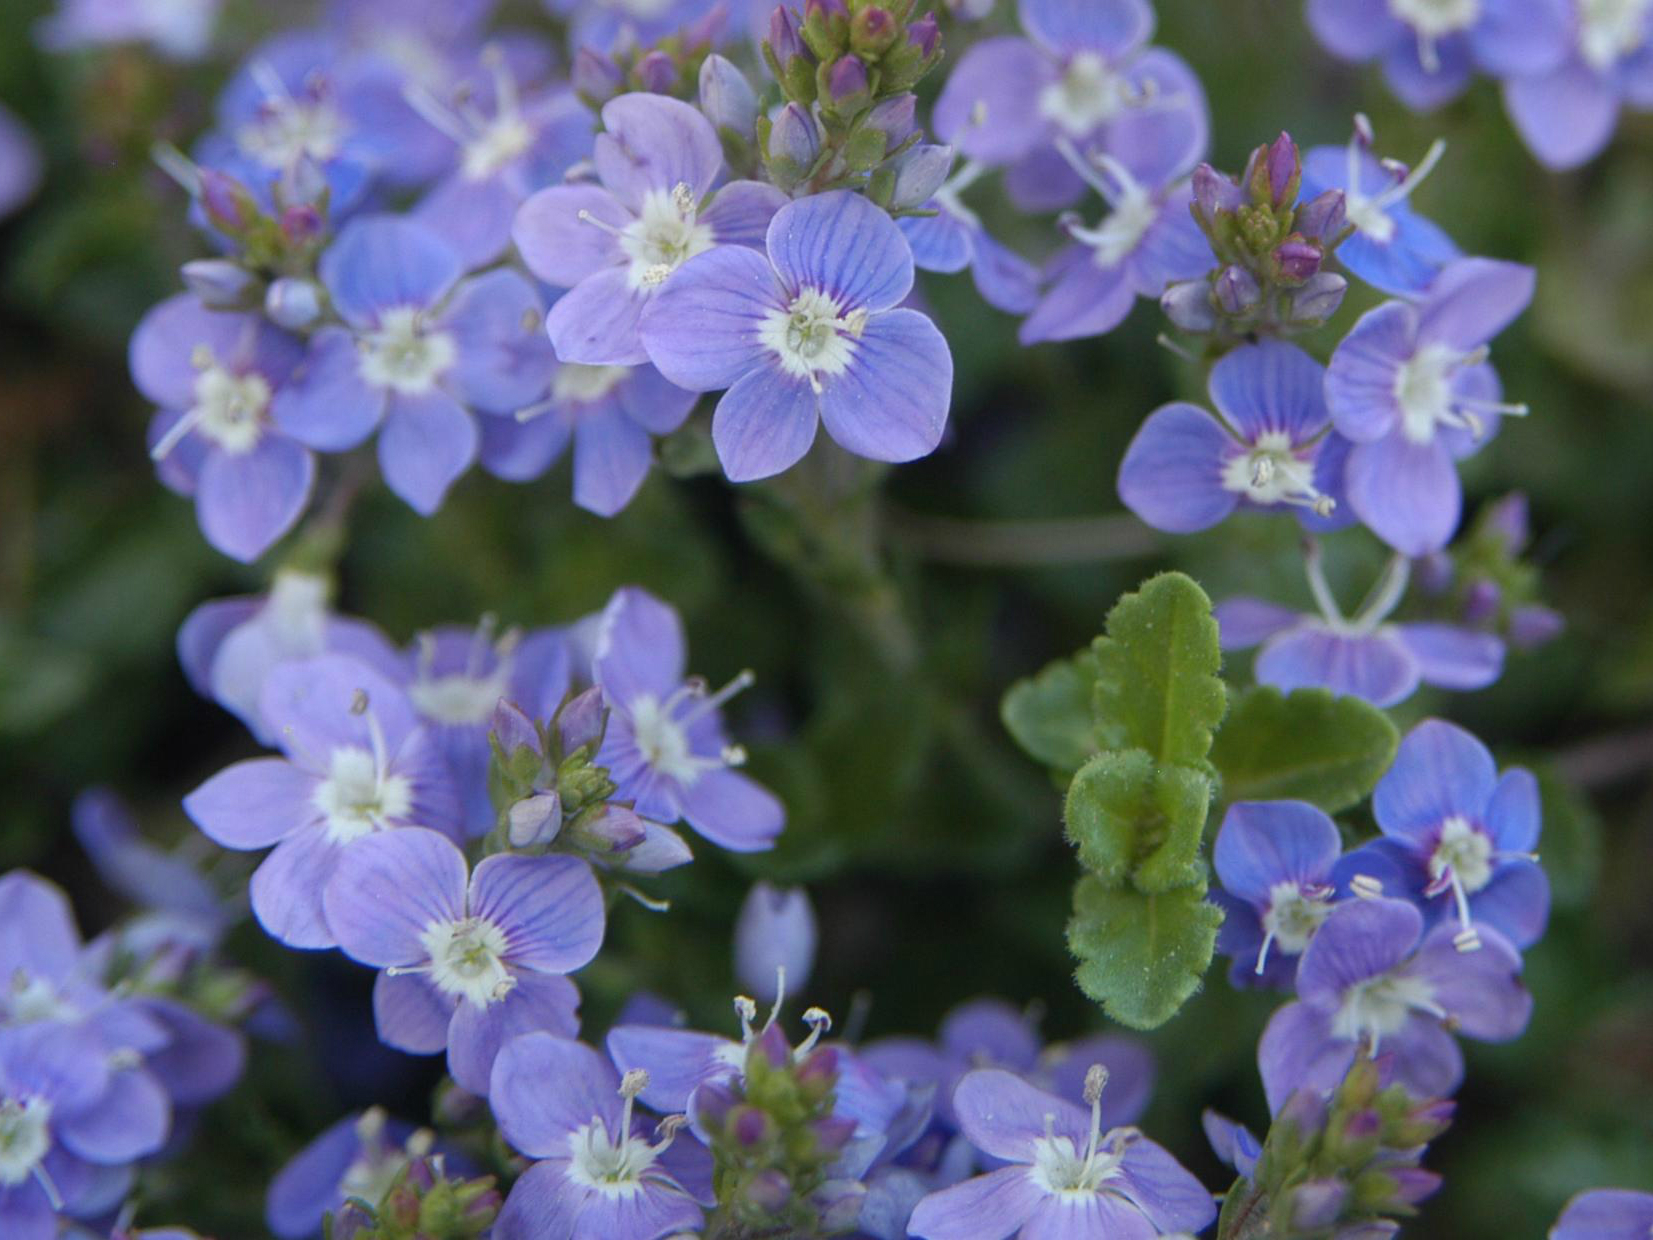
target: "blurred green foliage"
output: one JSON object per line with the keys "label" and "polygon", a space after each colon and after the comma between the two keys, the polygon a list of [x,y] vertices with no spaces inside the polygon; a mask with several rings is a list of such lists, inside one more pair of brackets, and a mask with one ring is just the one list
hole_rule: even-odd
{"label": "blurred green foliage", "polygon": [[[430,522],[374,489],[355,508],[339,573],[343,603],[405,641],[420,627],[495,612],[508,623],[565,623],[597,607],[618,584],[638,581],[677,603],[690,626],[694,667],[716,682],[749,665],[760,677],[737,711],[755,771],[787,800],[791,824],[775,854],[733,859],[705,846],[695,865],[658,883],[672,912],[617,907],[606,952],[581,978],[595,1030],[638,985],[666,994],[711,1028],[730,1026],[732,917],[751,877],[809,882],[821,916],[822,957],[805,999],[844,1016],[864,995],[867,1036],[932,1030],[949,1005],[984,992],[1040,1005],[1051,1038],[1099,1027],[1101,1012],[1074,987],[1063,932],[1077,868],[1061,830],[1059,790],[1003,733],[997,705],[1008,684],[1089,643],[1115,599],[1157,569],[1183,568],[1215,599],[1240,590],[1306,604],[1291,522],[1241,518],[1198,538],[1162,540],[1115,520],[1113,479],[1124,446],[1148,411],[1171,397],[1201,399],[1197,369],[1154,345],[1163,323],[1148,305],[1106,340],[1027,350],[960,276],[922,284],[958,360],[953,436],[932,459],[879,476],[819,451],[796,479],[737,489],[697,472],[693,437],[671,452],[683,480],[658,471],[624,515],[604,522],[570,506],[566,466],[523,488],[472,473]],[[1551,934],[1527,961],[1538,1010],[1528,1035],[1508,1047],[1473,1046],[1459,1120],[1429,1160],[1448,1184],[1408,1235],[1464,1239],[1538,1234],[1573,1190],[1604,1182],[1653,1190],[1653,910],[1645,880],[1653,863],[1653,353],[1653,117],[1626,115],[1609,155],[1566,178],[1542,173],[1512,134],[1491,84],[1426,119],[1395,106],[1375,73],[1335,64],[1309,43],[1297,0],[1160,0],[1160,40],[1193,62],[1213,102],[1216,162],[1230,168],[1283,127],[1305,145],[1344,141],[1355,109],[1371,114],[1384,152],[1414,159],[1440,134],[1449,154],[1416,201],[1468,250],[1539,265],[1538,302],[1495,347],[1506,389],[1534,408],[1464,468],[1472,506],[1517,487],[1530,494],[1548,598],[1567,614],[1567,636],[1533,656],[1515,656],[1497,688],[1468,697],[1422,694],[1399,711],[1402,725],[1439,711],[1546,774],[1544,854],[1557,894]],[[118,912],[68,840],[67,805],[78,788],[108,783],[132,799],[154,833],[184,838],[178,799],[198,780],[253,748],[236,723],[187,689],[171,649],[176,626],[199,600],[262,587],[276,561],[243,570],[204,547],[188,504],[158,486],[142,447],[147,410],[125,378],[124,341],[144,308],[173,290],[176,263],[200,253],[176,190],[146,162],[148,142],[198,132],[224,68],[163,66],[134,52],[44,60],[29,42],[41,0],[0,5],[0,97],[41,135],[49,176],[33,206],[0,227],[0,842],[0,864],[36,867],[69,885],[89,933]],[[261,1049],[244,1088],[203,1118],[194,1153],[157,1173],[155,1210],[228,1238],[257,1235],[263,1183],[281,1160],[346,1106],[376,1100],[422,1119],[435,1069],[373,1048],[365,969],[275,948],[249,925],[230,948],[280,989],[306,1031],[296,1046]],[[1162,1069],[1147,1127],[1214,1185],[1225,1182],[1198,1134],[1203,1105],[1262,1124],[1253,1047],[1274,999],[1231,991],[1215,972],[1178,1018],[1149,1035]],[[1353,595],[1382,557],[1358,531],[1329,540],[1332,580]],[[1049,248],[1047,227],[987,209],[1002,237],[1033,255]],[[272,14],[232,4],[235,32]],[[1377,299],[1355,291],[1338,326]],[[1328,329],[1305,342],[1323,355],[1335,338]]]}

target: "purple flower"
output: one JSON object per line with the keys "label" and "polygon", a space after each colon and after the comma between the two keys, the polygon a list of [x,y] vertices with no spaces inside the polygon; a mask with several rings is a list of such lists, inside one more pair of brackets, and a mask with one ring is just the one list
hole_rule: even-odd
{"label": "purple flower", "polygon": [[1411,170],[1393,160],[1379,160],[1372,152],[1373,135],[1368,121],[1358,115],[1353,136],[1345,148],[1326,146],[1312,148],[1304,155],[1301,197],[1305,202],[1332,189],[1343,191],[1345,220],[1355,231],[1337,247],[1337,258],[1355,277],[1380,290],[1400,297],[1424,292],[1445,265],[1461,257],[1457,246],[1436,224],[1413,211],[1407,200],[1435,168],[1446,148],[1443,141],[1434,142],[1419,165]]}
{"label": "purple flower", "polygon": [[596,763],[607,768],[618,789],[616,799],[631,800],[639,816],[669,825],[685,819],[703,837],[735,852],[768,849],[784,825],[784,809],[773,794],[734,769],[744,761],[744,751],[727,741],[720,721],[720,705],[752,681],[750,672],[709,696],[704,681],[685,678],[686,648],[681,623],[673,608],[636,586],[619,590],[603,612],[594,661],[594,678],[611,713]]}
{"label": "purple flower", "polygon": [[1061,139],[1124,161],[1145,181],[1167,182],[1192,167],[1205,150],[1210,125],[1204,94],[1193,72],[1180,58],[1163,49],[1144,47],[1155,21],[1147,0],[1099,0],[1081,5],[1068,0],[1020,0],[1020,22],[1030,38],[991,38],[971,48],[952,72],[936,104],[933,123],[938,136],[971,158],[993,166],[1011,165],[1006,184],[1014,201],[1029,212],[1069,206],[1082,195],[1086,181],[1065,163],[1054,145]]}
{"label": "purple flower", "polygon": [[388,676],[398,677],[401,660],[387,638],[372,623],[332,612],[327,606],[328,584],[324,578],[289,568],[277,571],[267,596],[244,596],[209,601],[196,607],[180,627],[176,641],[179,660],[192,687],[241,719],[256,738],[267,745],[273,743],[274,735],[258,713],[265,678],[281,663],[328,653],[349,654]]}
{"label": "purple flower", "polygon": [[0,1030],[0,1231],[10,1240],[51,1240],[58,1235],[58,1214],[88,1218],[115,1209],[131,1184],[127,1165],[160,1149],[167,1135],[171,1115],[166,1096],[142,1068],[112,1066],[104,1043],[88,1029],[47,1022]]}
{"label": "purple flower", "polygon": [[947,274],[969,269],[979,294],[991,305],[1010,314],[1025,315],[1038,303],[1039,273],[1036,267],[995,240],[985,229],[977,213],[963,203],[960,195],[988,169],[977,161],[968,162],[955,177],[908,204],[902,201],[909,175],[920,183],[911,188],[920,189],[936,180],[934,172],[921,166],[935,161],[930,152],[945,152],[948,163],[951,159],[950,148],[920,146],[909,152],[898,169],[893,205],[923,206],[936,212],[934,216],[907,216],[897,222],[909,244],[916,268]]}
{"label": "purple flower", "polygon": [[1510,768],[1500,776],[1488,749],[1470,733],[1443,720],[1431,719],[1417,725],[1403,740],[1393,765],[1374,790],[1373,812],[1384,837],[1351,855],[1351,859],[1373,852],[1401,874],[1405,895],[1424,901],[1432,924],[1455,919],[1465,947],[1473,946],[1479,926],[1491,926],[1517,948],[1525,949],[1541,937],[1547,919],[1550,892],[1547,877],[1533,856],[1542,823],[1537,781],[1525,768]]}
{"label": "purple flower", "polygon": [[129,363],[138,390],[160,407],[149,428],[150,451],[163,482],[178,493],[195,497],[199,525],[209,544],[245,563],[256,559],[294,525],[309,500],[316,470],[311,451],[272,422],[272,404],[303,356],[300,341],[253,316],[211,311],[192,296],[181,293],[146,313],[131,339]]}
{"label": "purple flower", "polygon": [[1564,57],[1549,71],[1510,77],[1504,84],[1504,100],[1512,121],[1534,155],[1547,166],[1558,170],[1576,167],[1597,155],[1610,140],[1622,103],[1642,111],[1653,109],[1653,7],[1631,0],[1626,3],[1592,3],[1578,0],[1570,32],[1571,48],[1563,39]]}
{"label": "purple flower", "polygon": [[804,888],[779,888],[761,880],[753,885],[741,908],[735,927],[735,974],[738,982],[761,1002],[774,1002],[785,985],[798,990],[806,986],[814,963],[818,936],[815,913]]}
{"label": "purple flower", "polygon": [[909,1233],[932,1240],[998,1240],[1015,1234],[1076,1240],[1090,1236],[1150,1237],[1166,1231],[1201,1231],[1217,1216],[1212,1196],[1167,1151],[1132,1128],[1101,1129],[1100,1100],[1108,1073],[1098,1064],[1087,1073],[1085,1098],[1090,1110],[1039,1090],[1011,1073],[993,1067],[970,1072],[959,1083],[953,1099],[964,1133],[981,1152],[1011,1164],[927,1196],[913,1211]]}
{"label": "purple flower", "polygon": [[1391,301],[1362,316],[1334,352],[1326,373],[1326,397],[1334,427],[1353,443],[1345,474],[1348,500],[1356,515],[1386,542],[1407,555],[1420,556],[1443,548],[1457,527],[1463,501],[1455,461],[1473,453],[1496,431],[1499,415],[1526,413],[1526,406],[1503,403],[1497,375],[1486,362],[1487,342],[1523,310],[1533,296],[1534,272],[1528,266],[1485,259],[1463,259],[1444,269],[1419,304]]}
{"label": "purple flower", "polygon": [[168,852],[143,838],[128,806],[111,790],[94,787],[78,794],[70,808],[73,833],[106,885],[149,912],[160,914],[176,926],[179,936],[205,946],[214,943],[229,925],[230,917],[216,890],[195,864],[179,853]]}
{"label": "purple flower", "polygon": [[1074,244],[1061,251],[1047,267],[1048,289],[1022,325],[1018,336],[1024,344],[1101,335],[1119,325],[1140,295],[1157,300],[1171,282],[1203,276],[1212,264],[1211,250],[1188,208],[1193,196],[1187,182],[1172,185],[1144,170],[1145,160],[1126,161],[1106,154],[1083,155],[1064,139],[1060,144],[1063,155],[1108,204],[1109,212],[1095,227],[1065,218],[1062,225]]}
{"label": "purple flower", "polygon": [[1215,841],[1213,861],[1222,886],[1211,898],[1227,913],[1219,934],[1218,949],[1233,959],[1229,980],[1237,987],[1264,986],[1290,988],[1298,959],[1332,911],[1335,888],[1333,868],[1341,853],[1341,836],[1333,820],[1315,806],[1300,801],[1236,802],[1226,813]]}
{"label": "purple flower", "polygon": [[328,655],[282,664],[266,678],[259,711],[286,756],[240,761],[211,778],[184,799],[185,812],[208,836],[229,849],[254,850],[276,845],[251,878],[252,909],[267,932],[292,948],[327,948],[337,943],[324,915],[322,892],[345,852],[356,842],[379,831],[418,825],[460,836],[460,808],[446,762],[429,730],[422,727],[402,690],[366,665],[344,656]]}
{"label": "purple flower", "polygon": [[1298,1000],[1277,1011],[1259,1043],[1259,1064],[1271,1112],[1299,1088],[1329,1090],[1342,1080],[1357,1054],[1391,1056],[1393,1079],[1421,1098],[1449,1097],[1461,1082],[1464,1062],[1450,1030],[1484,1041],[1504,1041],[1519,1036],[1531,1015],[1532,999],[1519,980],[1521,957],[1501,935],[1488,928],[1479,950],[1464,953],[1454,944],[1455,928],[1444,924],[1425,936],[1423,915],[1411,903],[1383,897],[1340,903],[1311,940],[1300,961],[1297,980]]}
{"label": "purple flower", "polygon": [[767,233],[767,257],[743,246],[722,246],[691,261],[653,301],[643,316],[644,342],[655,365],[671,381],[694,392],[728,388],[714,415],[713,438],[728,478],[742,482],[778,474],[805,456],[820,420],[842,448],[874,460],[909,461],[935,450],[944,429],[951,399],[952,361],[945,340],[928,318],[914,310],[896,308],[912,287],[913,259],[900,229],[886,213],[858,194],[839,190],[791,203],[775,214]]}
{"label": "purple flower", "polygon": [[446,626],[421,634],[404,658],[403,682],[408,700],[421,717],[448,766],[459,793],[466,830],[473,836],[484,835],[497,824],[497,814],[491,800],[488,783],[491,752],[488,738],[496,708],[503,698],[518,703],[534,718],[548,717],[562,700],[570,683],[568,652],[561,633],[547,628],[525,633],[515,628],[496,636],[494,621],[487,617],[474,628]]}
{"label": "purple flower", "polygon": [[490,1072],[501,1047],[514,1036],[544,1030],[572,1036],[577,1030],[578,993],[564,975],[590,962],[600,946],[604,929],[603,897],[587,863],[573,857],[496,855],[484,859],[468,877],[464,855],[445,836],[417,828],[380,834],[345,853],[324,892],[327,919],[346,955],[382,970],[373,990],[376,1026],[382,1042],[413,1054],[446,1053],[449,1072],[461,1087],[476,1095],[488,1095]]}
{"label": "purple flower", "polygon": [[1593,1189],[1578,1194],[1569,1201],[1549,1234],[1549,1240],[1642,1240],[1653,1232],[1653,1194],[1618,1189]]}
{"label": "purple flower", "polygon": [[509,481],[526,481],[541,476],[573,441],[573,497],[578,506],[602,516],[614,516],[628,505],[642,485],[654,460],[653,436],[669,434],[683,425],[699,396],[671,384],[652,366],[590,366],[579,363],[561,363],[553,370],[549,398],[516,413],[514,418],[483,419],[481,460],[487,470]]}
{"label": "purple flower", "polygon": [[609,101],[602,109],[603,131],[596,140],[595,165],[600,184],[552,186],[528,198],[517,215],[512,234],[528,268],[549,284],[569,289],[547,315],[546,328],[560,360],[591,365],[631,366],[650,360],[639,337],[640,316],[685,262],[719,244],[756,245],[784,197],[775,187],[748,181],[728,182],[708,201],[709,193],[723,170],[722,146],[710,121],[688,104],[663,96],[635,92]]}
{"label": "purple flower", "polygon": [[268,1187],[265,1212],[266,1224],[280,1240],[305,1240],[320,1233],[325,1215],[338,1210],[350,1196],[377,1204],[411,1159],[430,1149],[430,1132],[416,1132],[404,1122],[388,1120],[384,1111],[378,1107],[340,1119],[289,1160]]}
{"label": "purple flower", "polygon": [[1290,505],[1301,520],[1315,528],[1331,528],[1347,444],[1332,432],[1323,394],[1324,370],[1300,348],[1278,341],[1265,340],[1230,351],[1212,367],[1208,390],[1219,417],[1193,404],[1176,402],[1155,410],[1135,435],[1120,466],[1118,485],[1121,500],[1149,525],[1169,532],[1188,533],[1214,526],[1240,506],[1271,508]]}
{"label": "purple flower", "polygon": [[1451,100],[1465,89],[1475,68],[1499,77],[1547,72],[1566,56],[1570,14],[1564,0],[1309,0],[1308,21],[1317,38],[1333,54],[1350,61],[1380,59],[1392,90],[1410,108],[1426,112]]}
{"label": "purple flower", "polygon": [[713,0],[542,0],[550,13],[569,18],[569,48],[590,47],[606,51],[622,48],[648,47],[673,34],[686,34],[692,23],[710,19],[722,9]]}
{"label": "purple flower", "polygon": [[354,447],[382,425],[377,444],[380,467],[390,488],[423,515],[430,515],[476,456],[480,435],[469,407],[508,414],[536,400],[544,390],[553,356],[538,328],[542,306],[532,284],[511,270],[500,268],[461,283],[462,257],[443,238],[420,223],[387,215],[353,220],[321,258],[319,274],[347,327],[325,327],[312,338],[306,365],[274,403],[274,417],[291,434],[314,447],[332,452]]}
{"label": "purple flower", "polygon": [[1262,1154],[1262,1145],[1248,1128],[1209,1108],[1202,1112],[1202,1126],[1208,1141],[1217,1157],[1249,1182],[1255,1174],[1256,1165]]}
{"label": "purple flower", "polygon": [[208,51],[222,0],[178,0],[163,4],[144,3],[140,0],[60,0],[53,14],[41,22],[37,31],[42,46],[56,52],[121,43],[148,43],[168,57],[184,61],[199,59]]}
{"label": "purple flower", "polygon": [[537,1240],[546,1236],[603,1237],[618,1240],[647,1240],[702,1226],[705,1213],[659,1161],[676,1128],[667,1126],[659,1144],[649,1143],[647,1123],[633,1113],[636,1098],[646,1085],[647,1073],[629,1071],[622,1078],[604,1057],[580,1043],[545,1033],[535,1033],[513,1039],[500,1053],[492,1073],[491,1103],[503,1137],[520,1152],[535,1161],[515,1184],[492,1232],[496,1240]]}
{"label": "purple flower", "polygon": [[1304,614],[1263,600],[1241,597],[1225,600],[1215,608],[1223,649],[1241,649],[1262,644],[1254,669],[1257,680],[1286,692],[1301,688],[1324,688],[1365,699],[1381,707],[1393,706],[1411,696],[1421,683],[1462,691],[1483,688],[1497,681],[1503,667],[1504,645],[1496,636],[1478,630],[1434,622],[1389,623],[1388,618],[1402,598],[1409,573],[1407,560],[1395,556],[1359,614],[1345,619],[1324,579],[1318,547],[1311,547],[1305,564],[1318,611]]}
{"label": "purple flower", "polygon": [[7,109],[0,105],[0,219],[6,217],[23,205],[35,193],[41,178],[41,159],[38,145],[32,133]]}

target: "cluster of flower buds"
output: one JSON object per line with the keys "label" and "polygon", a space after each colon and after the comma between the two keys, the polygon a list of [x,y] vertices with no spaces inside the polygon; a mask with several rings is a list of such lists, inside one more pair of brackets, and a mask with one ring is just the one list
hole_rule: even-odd
{"label": "cluster of flower buds", "polygon": [[1536,565],[1523,557],[1530,540],[1527,497],[1516,491],[1485,507],[1469,532],[1451,549],[1421,559],[1417,578],[1425,593],[1432,596],[1457,623],[1497,633],[1517,649],[1533,649],[1558,637],[1564,625],[1560,614],[1540,601],[1540,574]]}
{"label": "cluster of flower buds", "polygon": [[1242,1129],[1232,1152],[1243,1179],[1227,1197],[1218,1226],[1219,1236],[1289,1236],[1297,1240],[1379,1240],[1399,1231],[1393,1219],[1416,1214],[1415,1205],[1438,1189],[1441,1177],[1419,1166],[1425,1147],[1448,1128],[1455,1104],[1448,1100],[1416,1101],[1402,1085],[1384,1086],[1383,1060],[1360,1055],[1330,1098],[1313,1088],[1300,1089],[1284,1103],[1259,1151]]}
{"label": "cluster of flower buds", "polygon": [[381,1201],[372,1206],[358,1198],[350,1199],[340,1211],[328,1220],[325,1230],[326,1240],[476,1240],[490,1232],[503,1202],[492,1175],[471,1179],[450,1177],[441,1153],[415,1158],[397,1175]]}
{"label": "cluster of flower buds", "polygon": [[942,59],[938,22],[932,12],[915,17],[916,0],[808,0],[802,15],[784,2],[773,10],[763,52],[787,102],[775,115],[757,119],[758,146],[771,179],[785,190],[808,184],[813,192],[842,188],[861,188],[887,206],[896,178],[895,161],[919,141],[912,88]]}
{"label": "cluster of flower buds", "polygon": [[[838,1052],[830,1047],[798,1048],[796,1055],[776,1022],[772,1022],[747,1046],[744,1076],[702,1086],[695,1096],[696,1120],[705,1133],[714,1157],[714,1188],[732,1234],[820,1235],[843,1231],[854,1225],[866,1188],[857,1182],[830,1179],[830,1171],[855,1133],[855,1120],[833,1113],[839,1070]],[[806,1016],[817,1029],[808,1040],[812,1044],[829,1019],[814,1008]]]}
{"label": "cluster of flower buds", "polygon": [[720,37],[726,11],[718,5],[700,20],[648,46],[619,45],[608,52],[587,44],[578,48],[571,71],[571,83],[578,97],[595,111],[612,98],[624,93],[640,91],[692,100],[703,63]]}
{"label": "cluster of flower buds", "polygon": [[1347,233],[1344,192],[1330,189],[1306,203],[1297,202],[1302,175],[1299,150],[1284,132],[1273,143],[1256,148],[1238,182],[1205,163],[1194,170],[1192,212],[1219,262],[1204,278],[1172,284],[1162,296],[1162,305],[1171,320],[1186,331],[1235,337],[1254,333],[1289,334],[1323,325],[1338,308],[1348,285],[1343,277],[1325,269],[1325,261]]}

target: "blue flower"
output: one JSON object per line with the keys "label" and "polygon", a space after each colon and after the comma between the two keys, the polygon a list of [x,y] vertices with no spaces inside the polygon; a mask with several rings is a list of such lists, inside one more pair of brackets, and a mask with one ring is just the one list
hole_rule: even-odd
{"label": "blue flower", "polygon": [[1611,138],[1622,104],[1644,112],[1653,106],[1653,7],[1635,2],[1624,4],[1577,3],[1569,41],[1560,42],[1565,54],[1549,71],[1510,77],[1504,84],[1504,101],[1512,121],[1534,155],[1549,168],[1560,170],[1576,167],[1597,155]]}
{"label": "blue flower", "polygon": [[325,1215],[338,1210],[350,1196],[377,1204],[412,1157],[430,1147],[430,1132],[415,1133],[411,1125],[388,1119],[384,1111],[377,1107],[338,1120],[292,1157],[271,1182],[266,1197],[265,1220],[271,1232],[281,1240],[305,1240],[320,1233]]}
{"label": "blue flower", "polygon": [[900,229],[883,210],[858,194],[839,190],[790,203],[774,215],[767,232],[767,256],[741,246],[721,246],[690,261],[653,300],[643,317],[643,337],[650,359],[671,382],[695,392],[728,388],[714,414],[713,439],[728,478],[744,482],[781,473],[808,453],[820,421],[841,446],[858,455],[882,461],[910,461],[934,451],[942,436],[951,400],[953,362],[942,335],[925,315],[898,307],[912,286],[913,258]]}
{"label": "blue flower", "polygon": [[1594,1189],[1577,1194],[1569,1201],[1549,1234],[1549,1240],[1642,1240],[1653,1231],[1653,1194],[1626,1190]]}
{"label": "blue flower", "polygon": [[897,221],[910,246],[916,268],[948,274],[969,269],[979,293],[991,305],[1010,314],[1029,314],[1039,299],[1039,273],[1036,267],[994,239],[986,230],[977,214],[962,202],[961,194],[987,170],[987,165],[969,160],[956,176],[937,187],[932,195],[910,203],[900,202],[906,170],[940,150],[952,158],[947,148],[919,147],[911,151],[897,173],[895,196],[891,206],[921,206],[936,212],[932,216],[906,216]]}
{"label": "blue flower", "polygon": [[1473,258],[1457,261],[1441,272],[1418,304],[1391,300],[1362,316],[1334,352],[1326,373],[1326,400],[1335,429],[1353,443],[1344,477],[1350,507],[1378,536],[1405,555],[1419,556],[1442,549],[1452,536],[1461,516],[1462,494],[1455,461],[1476,452],[1496,430],[1500,415],[1524,415],[1527,407],[1503,402],[1498,377],[1486,360],[1487,342],[1523,311],[1534,293],[1534,270],[1515,263]]}
{"label": "blue flower", "polygon": [[593,959],[604,935],[603,896],[590,867],[576,857],[503,855],[488,856],[468,875],[464,854],[442,834],[417,828],[380,834],[345,852],[326,886],[324,901],[328,925],[346,955],[381,970],[374,989],[375,1024],[382,1042],[414,1054],[447,1053],[448,1070],[460,1087],[480,1096],[489,1094],[489,1074],[502,1046],[514,1036],[544,1030],[571,1036],[577,1031],[578,992],[565,976]]}

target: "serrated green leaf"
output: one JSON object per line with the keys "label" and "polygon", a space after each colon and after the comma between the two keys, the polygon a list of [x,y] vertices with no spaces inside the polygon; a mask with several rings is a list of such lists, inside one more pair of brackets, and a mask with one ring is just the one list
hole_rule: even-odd
{"label": "serrated green leaf", "polygon": [[1124,596],[1108,614],[1106,636],[1097,638],[1093,648],[1099,674],[1093,702],[1103,748],[1142,748],[1166,763],[1198,767],[1209,752],[1213,731],[1222,720],[1226,704],[1226,692],[1218,673],[1221,661],[1217,627],[1208,597],[1192,579],[1180,573],[1163,573],[1147,581],[1136,593]]}
{"label": "serrated green leaf", "polygon": [[1216,737],[1210,758],[1223,778],[1223,797],[1229,801],[1285,799],[1305,800],[1332,814],[1354,806],[1367,796],[1394,758],[1400,734],[1385,713],[1361,699],[1336,696],[1324,689],[1301,689],[1286,695],[1271,687],[1256,687],[1242,694]]}
{"label": "serrated green leaf", "polygon": [[1018,680],[1006,693],[1001,704],[1001,719],[1014,740],[1034,759],[1071,776],[1097,749],[1092,701],[1096,665],[1088,650],[1073,657],[1055,661],[1034,676]]}
{"label": "serrated green leaf", "polygon": [[1201,770],[1157,763],[1145,750],[1108,751],[1089,760],[1072,780],[1064,808],[1067,836],[1077,846],[1080,862],[1106,886],[1117,887],[1129,882],[1142,892],[1160,892],[1204,882],[1199,850],[1212,792],[1210,782]]}
{"label": "serrated green leaf", "polygon": [[1110,889],[1093,877],[1085,877],[1075,889],[1074,912],[1068,927],[1068,946],[1080,963],[1075,976],[1082,990],[1101,1005],[1108,1016],[1132,1028],[1147,1030],[1166,1023],[1199,987],[1212,958],[1217,931],[1224,917],[1220,909],[1204,900],[1205,883],[1149,895],[1129,888]]}

